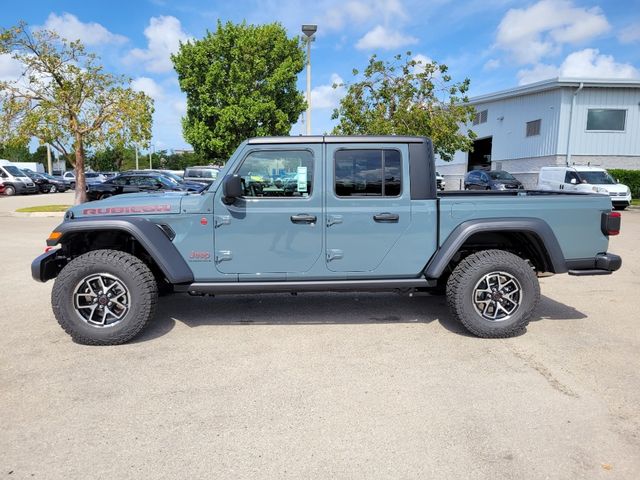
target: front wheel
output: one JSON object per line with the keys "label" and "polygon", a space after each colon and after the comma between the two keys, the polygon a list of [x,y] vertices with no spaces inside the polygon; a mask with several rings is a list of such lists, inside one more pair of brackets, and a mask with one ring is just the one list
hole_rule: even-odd
{"label": "front wheel", "polygon": [[88,345],[113,345],[125,343],[140,333],[154,316],[158,294],[157,285],[153,274],[147,266],[137,258],[127,253],[113,250],[96,250],[84,254],[74,259],[64,267],[55,281],[52,292],[52,304],[54,315],[63,329],[78,343]]}
{"label": "front wheel", "polygon": [[49,193],[55,193],[57,192],[57,188],[56,185],[51,185],[49,191]]}
{"label": "front wheel", "polygon": [[14,186],[10,185],[6,185],[5,187],[4,194],[7,196],[11,196],[15,195],[16,191]]}
{"label": "front wheel", "polygon": [[531,266],[521,258],[509,252],[498,250],[484,250],[470,255],[460,262],[453,271],[447,282],[447,300],[452,313],[468,331],[480,337],[489,338],[499,338],[515,336],[525,329],[539,301],[540,293],[539,283],[535,273]]}

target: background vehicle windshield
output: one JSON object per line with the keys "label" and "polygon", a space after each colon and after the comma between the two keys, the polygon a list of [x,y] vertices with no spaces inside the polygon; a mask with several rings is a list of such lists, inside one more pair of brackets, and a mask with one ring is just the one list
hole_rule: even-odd
{"label": "background vehicle windshield", "polygon": [[200,178],[204,178],[215,179],[217,178],[218,170],[214,169],[187,169],[186,174],[185,172],[185,177]]}
{"label": "background vehicle windshield", "polygon": [[491,178],[495,180],[516,180],[514,176],[509,173],[505,171],[490,171],[486,173],[491,177],[489,178]]}
{"label": "background vehicle windshield", "polygon": [[609,173],[605,171],[582,171],[578,173],[582,180],[589,184],[615,184],[617,183]]}
{"label": "background vehicle windshield", "polygon": [[9,173],[14,176],[19,177],[23,177],[27,176],[26,174],[16,167],[12,165],[8,165],[10,166],[4,166],[4,169]]}

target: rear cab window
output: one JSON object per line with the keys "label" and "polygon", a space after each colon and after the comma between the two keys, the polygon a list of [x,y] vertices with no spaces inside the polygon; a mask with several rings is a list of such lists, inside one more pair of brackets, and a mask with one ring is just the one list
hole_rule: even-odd
{"label": "rear cab window", "polygon": [[346,149],[336,151],[334,157],[334,191],[336,196],[340,198],[351,197],[399,197],[402,193],[402,163],[401,154],[397,149]]}

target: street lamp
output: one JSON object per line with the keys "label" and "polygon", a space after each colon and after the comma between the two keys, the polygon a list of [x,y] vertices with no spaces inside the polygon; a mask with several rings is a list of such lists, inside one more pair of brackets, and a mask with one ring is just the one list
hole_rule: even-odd
{"label": "street lamp", "polygon": [[310,45],[317,30],[317,25],[313,24],[302,24],[302,31],[306,37],[305,40],[307,44],[307,103],[306,126],[306,131],[307,135],[311,135],[311,68],[310,53],[311,49]]}

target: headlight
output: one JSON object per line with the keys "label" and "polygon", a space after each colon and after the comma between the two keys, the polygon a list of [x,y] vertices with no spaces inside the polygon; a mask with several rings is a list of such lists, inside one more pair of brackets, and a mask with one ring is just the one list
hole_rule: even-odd
{"label": "headlight", "polygon": [[504,184],[498,184],[497,187],[498,190],[504,190],[506,189],[506,185]]}

